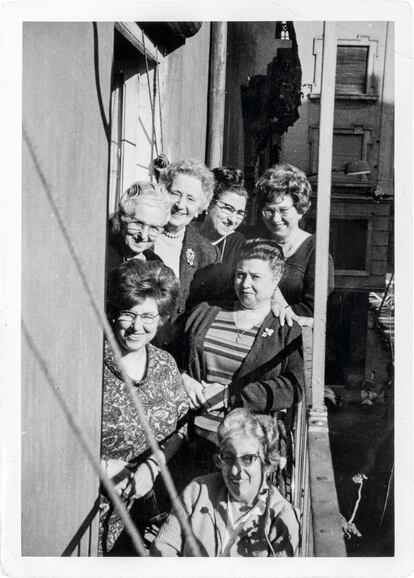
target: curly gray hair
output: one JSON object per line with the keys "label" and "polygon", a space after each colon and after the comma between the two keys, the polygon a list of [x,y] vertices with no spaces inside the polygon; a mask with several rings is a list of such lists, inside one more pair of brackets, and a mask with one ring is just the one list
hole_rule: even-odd
{"label": "curly gray hair", "polygon": [[203,210],[207,208],[212,198],[215,181],[213,173],[205,164],[200,161],[192,159],[185,159],[178,161],[172,162],[168,167],[160,172],[160,183],[164,184],[167,190],[170,190],[172,184],[175,177],[179,174],[185,174],[193,177],[197,179],[201,182],[202,189],[204,196],[204,201],[199,209]]}
{"label": "curly gray hair", "polygon": [[129,187],[123,194],[119,202],[118,210],[121,222],[129,222],[136,214],[138,205],[143,202],[147,202],[154,206],[158,207],[163,220],[167,223],[170,217],[171,207],[171,202],[164,188],[158,185],[147,182],[142,182],[138,181]]}
{"label": "curly gray hair", "polygon": [[112,216],[110,220],[109,233],[110,238],[119,233],[123,224],[130,222],[139,214],[139,204],[146,203],[158,208],[160,214],[160,218],[164,225],[168,222],[171,212],[171,201],[164,187],[149,182],[141,181],[137,181],[126,190],[121,197],[118,204],[118,209]]}
{"label": "curly gray hair", "polygon": [[254,414],[245,408],[236,408],[227,415],[220,424],[217,432],[219,448],[221,448],[228,439],[236,435],[242,434],[248,437],[252,437],[258,440],[262,449],[262,457],[265,467],[268,472],[276,471],[280,467],[284,467],[284,460],[280,446],[281,441],[280,436],[280,425],[277,419],[267,415]]}

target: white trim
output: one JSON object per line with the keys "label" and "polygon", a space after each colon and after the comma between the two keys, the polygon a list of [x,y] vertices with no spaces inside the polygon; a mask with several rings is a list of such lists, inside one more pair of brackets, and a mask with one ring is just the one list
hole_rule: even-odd
{"label": "white trim", "polygon": [[114,26],[138,51],[144,54],[144,40],[145,42],[145,50],[148,60],[158,64],[159,59],[157,56],[157,50],[154,44],[149,39],[138,25],[136,22],[115,22]]}

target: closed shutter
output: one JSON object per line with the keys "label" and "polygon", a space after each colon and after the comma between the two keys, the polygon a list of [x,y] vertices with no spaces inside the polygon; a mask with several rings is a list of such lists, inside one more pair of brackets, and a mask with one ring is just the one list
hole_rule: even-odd
{"label": "closed shutter", "polygon": [[369,46],[338,46],[337,53],[336,84],[336,94],[365,94],[367,85],[367,74],[368,56]]}

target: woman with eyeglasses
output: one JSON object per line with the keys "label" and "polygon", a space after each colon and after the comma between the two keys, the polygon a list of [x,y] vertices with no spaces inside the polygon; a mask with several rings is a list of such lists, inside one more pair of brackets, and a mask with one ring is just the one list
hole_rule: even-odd
{"label": "woman with eyeglasses", "polygon": [[221,262],[234,264],[239,250],[245,240],[245,236],[235,230],[241,225],[246,213],[247,193],[245,189],[242,171],[229,167],[218,167],[213,170],[215,181],[212,201],[211,201],[204,221],[199,225],[197,230],[214,245],[220,249]]}
{"label": "woman with eyeglasses", "polygon": [[[215,460],[220,472],[196,478],[187,486],[182,495],[182,499],[201,557],[290,557],[298,554],[300,527],[296,511],[280,494],[272,479],[272,474],[281,464],[278,425],[270,416],[255,415],[240,407],[229,413],[218,427],[218,440],[219,452]],[[152,556],[192,556],[191,548],[175,514],[171,512],[152,545],[151,552]]]}
{"label": "woman with eyeglasses", "polygon": [[[286,264],[285,273],[280,282],[278,290],[273,299],[273,306],[275,314],[280,314],[281,322],[286,318],[289,323],[295,320],[302,325],[310,324],[314,308],[316,237],[310,234],[300,227],[303,217],[311,206],[311,187],[304,173],[299,169],[289,164],[281,164],[268,169],[256,184],[256,195],[268,236],[276,242],[283,252]],[[332,258],[329,256],[329,279],[328,293],[332,292],[334,284],[334,270]]]}
{"label": "woman with eyeglasses", "polygon": [[117,211],[110,220],[109,229],[109,242],[107,258],[107,272],[121,264],[121,263],[134,258],[142,260],[162,260],[152,250],[156,239],[163,231],[171,213],[171,203],[167,194],[160,186],[147,182],[136,182],[124,192],[120,200]]}
{"label": "woman with eyeglasses", "polygon": [[[138,259],[131,259],[109,273],[107,291],[107,314],[120,349],[122,369],[132,383],[134,394],[141,403],[153,432],[163,451],[164,460],[168,461],[180,446],[185,432],[188,403],[182,380],[176,364],[171,355],[151,344],[160,326],[168,319],[179,293],[179,284],[172,270],[158,261],[145,262]],[[151,453],[143,428],[113,352],[109,346],[105,344],[101,455],[105,469],[139,529],[143,529],[150,518],[157,516],[157,503],[152,490],[161,465]],[[102,555],[126,555],[134,551],[125,535],[121,535],[123,525],[120,516],[104,493],[101,500],[99,546]]]}
{"label": "woman with eyeglasses", "polygon": [[246,214],[247,193],[244,187],[242,171],[228,167],[220,167],[213,169],[215,180],[213,196],[203,222],[194,224],[196,229],[207,239],[220,250],[220,262],[209,266],[196,272],[192,285],[190,300],[190,305],[194,306],[204,301],[211,303],[217,303],[234,298],[233,282],[234,270],[240,249],[245,240],[245,236],[235,230],[240,226]]}
{"label": "woman with eyeglasses", "polygon": [[202,162],[190,159],[187,159],[171,163],[160,172],[159,183],[165,186],[171,202],[171,216],[162,233],[155,241],[154,250],[160,256],[164,263],[172,269],[180,281],[181,290],[175,309],[172,313],[172,324],[164,329],[157,342],[163,347],[170,347],[179,332],[177,320],[183,315],[188,306],[187,302],[189,298],[192,281],[196,271],[220,260],[219,250],[191,226],[193,219],[206,209],[212,197],[214,181],[213,174]]}

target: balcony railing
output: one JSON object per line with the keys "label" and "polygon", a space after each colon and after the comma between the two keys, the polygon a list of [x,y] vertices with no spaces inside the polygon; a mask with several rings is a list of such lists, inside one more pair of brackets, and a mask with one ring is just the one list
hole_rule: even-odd
{"label": "balcony railing", "polygon": [[315,412],[310,409],[312,396],[312,354],[313,332],[312,327],[303,327],[305,379],[305,394],[296,414],[294,430],[292,495],[293,504],[300,512],[302,531],[302,541],[300,554],[303,558],[309,556],[326,557],[346,557],[346,552],[341,525],[329,440],[329,431],[326,413]]}

